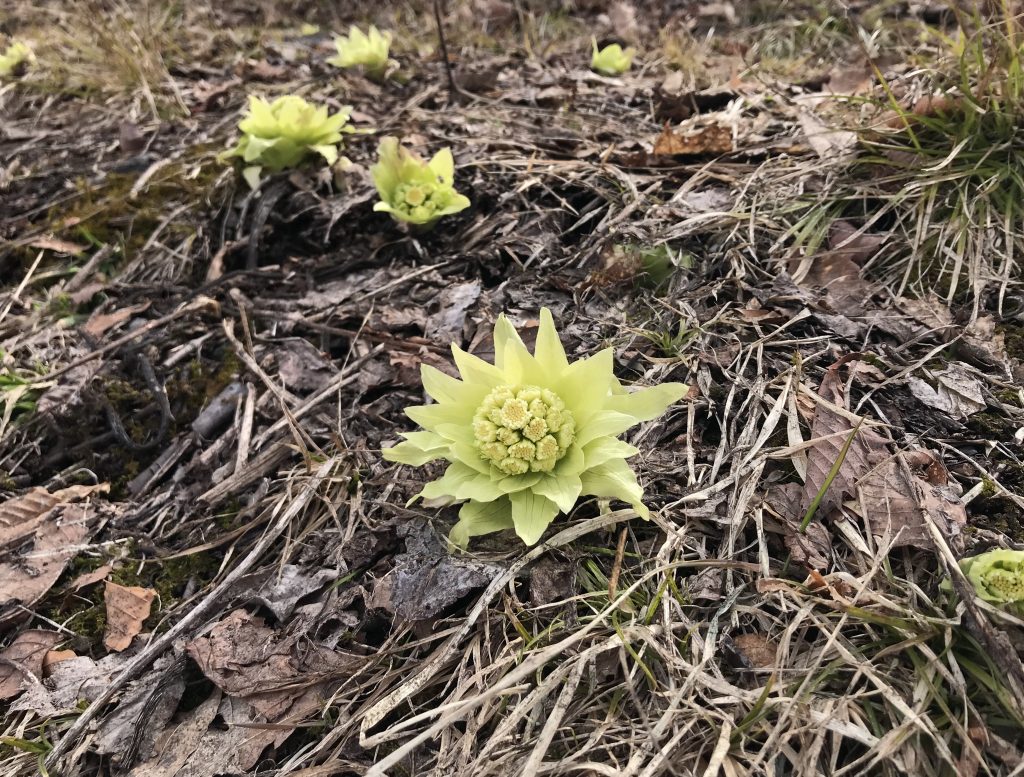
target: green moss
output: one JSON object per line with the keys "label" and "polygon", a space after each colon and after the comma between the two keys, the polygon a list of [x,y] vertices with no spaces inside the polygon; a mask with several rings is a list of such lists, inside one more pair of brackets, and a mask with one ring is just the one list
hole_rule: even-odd
{"label": "green moss", "polygon": [[1007,353],[1012,357],[1019,359],[1024,360],[1024,325],[1004,324],[996,327],[997,333],[1003,336]]}

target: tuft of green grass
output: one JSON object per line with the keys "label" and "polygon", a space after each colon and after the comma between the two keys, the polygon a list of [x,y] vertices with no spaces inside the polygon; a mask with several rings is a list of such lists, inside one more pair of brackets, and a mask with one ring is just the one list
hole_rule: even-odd
{"label": "tuft of green grass", "polygon": [[948,36],[932,30],[942,53],[933,65],[918,72],[912,85],[883,82],[877,123],[861,132],[862,151],[847,171],[809,206],[804,206],[783,237],[810,254],[819,248],[836,218],[850,219],[891,237],[864,266],[897,294],[938,292],[948,302],[973,300],[976,311],[982,296],[996,290],[1000,310],[1008,288],[1021,282],[1019,257],[1024,249],[1024,139],[1016,129],[1024,122],[1024,49],[1018,20],[1005,7],[1002,18],[987,21],[978,16],[962,19],[958,34]]}

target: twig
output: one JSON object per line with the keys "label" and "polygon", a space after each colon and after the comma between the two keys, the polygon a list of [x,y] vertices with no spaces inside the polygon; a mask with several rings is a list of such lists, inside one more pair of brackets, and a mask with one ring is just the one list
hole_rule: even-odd
{"label": "twig", "polygon": [[445,69],[447,75],[449,94],[449,102],[456,102],[456,94],[461,91],[456,84],[450,62],[448,52],[442,19],[441,6],[441,0],[434,0],[433,5],[434,14],[437,27],[440,48]]}

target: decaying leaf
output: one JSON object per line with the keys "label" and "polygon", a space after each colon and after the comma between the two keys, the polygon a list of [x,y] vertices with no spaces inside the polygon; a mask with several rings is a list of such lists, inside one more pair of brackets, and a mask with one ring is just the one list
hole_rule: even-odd
{"label": "decaying leaf", "polygon": [[232,696],[248,698],[269,717],[283,705],[286,709],[302,689],[362,665],[362,659],[355,655],[326,649],[304,640],[300,646],[298,635],[277,633],[265,625],[264,620],[240,609],[226,616],[207,635],[196,639],[186,645],[186,650],[213,683]]}
{"label": "decaying leaf", "polygon": [[[198,707],[185,715],[183,720],[176,725],[168,726],[160,736],[157,745],[158,755],[153,759],[138,765],[129,773],[129,777],[175,777],[193,754],[204,737],[217,714],[221,703],[221,691],[215,690],[213,694]],[[215,768],[216,763],[207,765]]]}
{"label": "decaying leaf", "polygon": [[568,598],[571,594],[575,574],[572,564],[549,557],[543,557],[530,569],[530,589],[531,601],[535,607]]}
{"label": "decaying leaf", "polygon": [[383,578],[378,581],[372,592],[368,606],[389,611],[406,620],[425,620],[436,616],[468,594],[485,586],[502,571],[502,567],[466,557],[451,555],[429,527],[414,525],[405,528],[407,553],[396,556],[394,568]]}
{"label": "decaying leaf", "polygon": [[858,136],[854,131],[830,129],[818,118],[808,111],[800,111],[799,120],[807,141],[813,150],[823,159],[835,161],[849,154],[856,144]]}
{"label": "decaying leaf", "polygon": [[[855,425],[850,418],[834,410],[824,403],[817,403],[810,438],[817,441],[807,450],[807,476],[805,481],[802,509],[807,509],[825,483]],[[863,424],[858,430],[835,477],[824,494],[817,511],[816,519],[825,519],[848,497],[853,495],[856,481],[878,463],[888,456],[887,440]],[[817,393],[834,406],[846,408],[842,381],[838,370],[849,359],[842,359],[828,368]]]}
{"label": "decaying leaf", "polygon": [[21,692],[26,675],[41,679],[44,660],[47,654],[62,638],[58,632],[35,629],[31,629],[20,633],[13,642],[0,652],[0,700],[6,700]]}
{"label": "decaying leaf", "polygon": [[955,419],[962,420],[984,409],[986,405],[983,394],[981,381],[967,370],[962,363],[954,362],[941,371],[933,374],[935,384],[915,376],[907,377],[907,384],[915,398],[928,406],[946,413]]}
{"label": "decaying leaf", "polygon": [[459,342],[463,341],[466,314],[476,303],[482,291],[482,285],[478,279],[464,283],[448,286],[442,291],[438,301],[439,311],[428,318],[424,327],[425,335],[434,342]]}
{"label": "decaying leaf", "polygon": [[280,378],[289,390],[307,392],[319,390],[335,375],[335,368],[324,354],[303,338],[286,338],[277,343],[279,350],[275,350]]}
{"label": "decaying leaf", "polygon": [[11,704],[11,711],[33,711],[42,716],[51,716],[74,711],[81,701],[91,701],[99,696],[130,657],[133,651],[122,653],[112,653],[97,660],[84,656],[75,656],[50,664],[47,677],[42,684],[35,684]]}
{"label": "decaying leaf", "polygon": [[35,488],[0,505],[0,549],[15,542],[20,542],[35,533],[36,529],[46,521],[51,510],[59,505],[77,501],[97,492],[104,493],[109,487],[105,484],[101,486],[73,486],[50,493],[42,488]]}
{"label": "decaying leaf", "polygon": [[673,131],[667,123],[654,143],[653,154],[659,156],[716,154],[728,153],[734,150],[733,133],[730,127],[717,123],[711,123],[692,132],[682,133]]}
{"label": "decaying leaf", "polygon": [[97,486],[78,486],[49,494],[39,489],[0,505],[0,569],[0,623],[20,610],[18,606],[27,607],[39,600],[57,580],[69,560],[78,553],[80,544],[89,536],[100,512],[116,510],[112,505],[70,505],[67,501],[82,498],[90,493],[107,490],[107,484]]}
{"label": "decaying leaf", "polygon": [[958,545],[967,520],[965,507],[950,486],[946,469],[935,455],[927,451],[899,452],[877,466],[857,482],[857,492],[861,513],[872,533],[880,537],[895,536],[894,546],[935,547],[928,525],[930,519],[953,546]]}
{"label": "decaying leaf", "polygon": [[284,623],[292,614],[299,600],[338,578],[340,573],[337,569],[314,569],[288,564],[279,569],[275,567],[247,575],[238,581],[239,599],[258,601],[267,607],[279,622]]}
{"label": "decaying leaf", "polygon": [[108,650],[119,651],[125,650],[130,645],[132,640],[141,630],[142,624],[149,615],[156,592],[152,589],[135,586],[125,587],[107,580],[104,592],[104,599],[106,610],[106,626],[103,641]]}
{"label": "decaying leaf", "polygon": [[150,307],[150,302],[146,301],[137,305],[125,307],[110,313],[94,313],[82,327],[83,331],[94,337],[100,337],[108,330],[126,321],[136,314],[144,311]]}
{"label": "decaying leaf", "polygon": [[738,652],[751,668],[769,668],[775,666],[778,647],[777,643],[765,634],[755,632],[736,635],[732,640]]}

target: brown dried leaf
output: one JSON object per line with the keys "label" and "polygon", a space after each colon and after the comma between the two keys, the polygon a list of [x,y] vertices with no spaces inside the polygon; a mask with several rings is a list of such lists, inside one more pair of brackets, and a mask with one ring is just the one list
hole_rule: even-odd
{"label": "brown dried leaf", "polygon": [[818,569],[827,569],[829,565],[829,557],[832,545],[831,538],[822,523],[813,521],[808,525],[806,531],[800,533],[799,528],[800,519],[786,523],[784,531],[784,542],[790,554],[791,561],[809,570]]}
{"label": "brown dried leaf", "polygon": [[767,668],[775,666],[778,646],[776,642],[763,633],[746,633],[733,637],[733,644],[750,665],[755,668]]}
{"label": "brown dried leaf", "polygon": [[87,250],[87,247],[68,241],[50,235],[38,238],[29,244],[30,247],[46,250],[50,250],[58,253],[76,255],[80,254]]}
{"label": "brown dried leaf", "polygon": [[70,584],[69,589],[72,591],[77,591],[83,588],[104,580],[113,569],[110,564],[105,564],[95,570],[81,574]]}
{"label": "brown dried leaf", "polygon": [[247,697],[262,696],[262,703],[253,701],[263,707],[277,707],[279,701],[272,693],[278,691],[288,704],[307,687],[345,670],[350,670],[362,663],[361,659],[353,655],[304,643],[301,650],[296,648],[297,636],[278,633],[267,627],[262,619],[242,610],[235,610],[213,627],[207,636],[197,638],[186,645],[186,650],[213,683],[232,696]]}
{"label": "brown dried leaf", "polygon": [[156,595],[155,590],[135,586],[125,587],[107,580],[104,592],[104,600],[106,608],[106,625],[103,643],[108,650],[119,652],[126,649],[130,645],[133,638],[141,631],[142,623],[149,617],[152,603]]}
{"label": "brown dried leaf", "polygon": [[6,700],[20,693],[25,675],[31,675],[38,679],[42,677],[44,661],[47,654],[62,638],[58,632],[34,629],[21,632],[13,642],[0,652],[0,687],[0,700]]}
{"label": "brown dried leaf", "polygon": [[[807,509],[827,480],[830,471],[837,460],[854,426],[848,418],[834,411],[824,404],[818,403],[811,429],[811,438],[818,441],[807,450],[807,472],[804,488],[803,510]],[[887,441],[875,432],[861,425],[848,450],[842,464],[818,506],[816,516],[818,520],[824,519],[840,506],[844,499],[854,493],[857,480],[888,455]],[[818,394],[838,407],[845,407],[844,392],[838,369],[849,359],[842,359],[828,368],[822,380]]]}
{"label": "brown dried leaf", "polygon": [[136,314],[144,311],[150,307],[150,302],[146,301],[137,305],[126,307],[111,313],[102,314],[97,312],[90,316],[89,320],[82,327],[83,331],[94,337],[100,337],[108,330],[126,321]]}
{"label": "brown dried leaf", "polygon": [[78,657],[74,650],[54,650],[48,651],[44,657],[42,666],[44,675],[49,676],[51,672],[51,667],[61,662],[73,659]]}
{"label": "brown dried leaf", "polygon": [[717,154],[728,153],[734,151],[733,134],[731,128],[718,123],[713,123],[699,129],[695,132],[684,134],[676,134],[666,122],[665,127],[654,143],[653,154],[659,156]]}
{"label": "brown dried leaf", "polygon": [[107,483],[95,486],[73,486],[50,493],[44,489],[37,487],[0,505],[0,548],[19,542],[34,533],[45,520],[52,509],[60,505],[76,501],[97,492],[104,493],[110,489]]}
{"label": "brown dried leaf", "polygon": [[211,697],[190,713],[185,720],[165,729],[157,745],[158,754],[156,758],[145,762],[133,768],[128,777],[171,777],[176,776],[195,751],[215,718],[221,705],[221,691],[215,690]]}
{"label": "brown dried leaf", "polygon": [[20,611],[15,605],[30,606],[43,597],[59,577],[68,561],[77,554],[80,545],[91,533],[97,510],[84,506],[69,505],[52,511],[45,522],[38,524],[31,549],[0,561],[0,623]]}
{"label": "brown dried leaf", "polygon": [[857,134],[851,131],[831,129],[813,114],[807,111],[800,111],[799,120],[807,141],[811,147],[821,158],[834,161],[839,158],[848,154],[857,143]]}
{"label": "brown dried leaf", "polygon": [[927,521],[929,516],[949,542],[954,545],[966,525],[967,517],[964,505],[950,487],[946,469],[935,455],[928,451],[899,452],[877,466],[857,483],[857,492],[862,515],[870,530],[877,536],[895,535],[894,547],[909,546],[931,549],[934,545]]}

